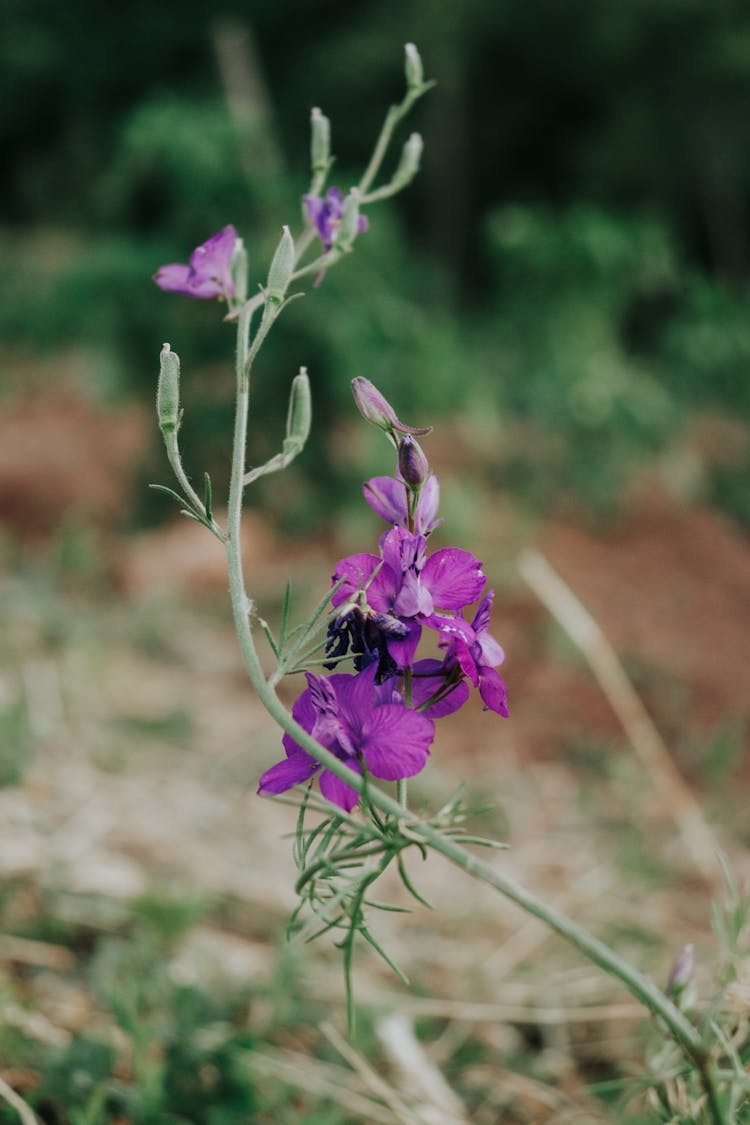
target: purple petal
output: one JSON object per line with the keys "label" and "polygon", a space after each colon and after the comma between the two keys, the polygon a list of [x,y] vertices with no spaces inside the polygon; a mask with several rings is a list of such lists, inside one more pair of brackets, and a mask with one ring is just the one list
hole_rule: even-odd
{"label": "purple petal", "polygon": [[507,688],[504,682],[497,672],[491,668],[481,667],[479,671],[479,690],[485,706],[503,717],[508,717]]}
{"label": "purple petal", "polygon": [[389,653],[400,668],[413,664],[415,654],[421,637],[422,627],[418,620],[410,619],[403,623],[409,628],[406,636],[389,639],[387,645]]}
{"label": "purple petal", "polygon": [[416,662],[413,667],[414,676],[412,682],[412,707],[423,708],[419,713],[433,719],[441,718],[458,710],[466,703],[470,695],[470,689],[465,680],[460,680],[451,687],[449,693],[439,701],[424,708],[424,703],[446,684],[446,671],[443,663],[433,659],[425,659]]}
{"label": "purple petal", "polygon": [[234,285],[230,270],[230,264],[238,234],[233,225],[228,225],[194,250],[190,260],[191,277],[189,282],[192,295],[203,297],[221,295],[230,296],[234,294]]}
{"label": "purple petal", "polygon": [[422,582],[430,590],[436,607],[445,610],[457,610],[475,601],[486,584],[481,562],[468,552],[457,548],[442,548],[429,557],[422,571]]}
{"label": "purple petal", "polygon": [[407,519],[406,487],[403,482],[391,477],[382,476],[373,478],[363,484],[363,490],[365,499],[374,512],[387,522],[397,526],[405,526]]}
{"label": "purple petal", "polygon": [[324,205],[322,198],[311,195],[304,195],[303,200],[306,213],[310,222],[317,228]]}
{"label": "purple petal", "polygon": [[393,609],[398,616],[405,617],[413,617],[419,614],[431,614],[433,610],[433,602],[430,592],[420,581],[419,576],[412,572],[408,572],[404,576],[400,590],[394,602]]}
{"label": "purple petal", "polygon": [[[359,793],[326,769],[320,775],[320,788],[323,796],[334,804],[348,812],[354,808],[359,800]],[[347,760],[346,765],[354,771],[360,772],[358,763],[354,760]]]}
{"label": "purple petal", "polygon": [[436,475],[432,474],[426,480],[419,493],[414,516],[414,530],[416,534],[426,535],[443,521],[436,519],[439,502],[439,483]]}
{"label": "purple petal", "polygon": [[332,597],[332,604],[335,608],[353,597],[370,579],[381,561],[378,557],[364,552],[346,557],[338,563],[333,575],[333,583],[337,582],[342,578],[346,579],[342,585]]}
{"label": "purple petal", "polygon": [[161,267],[154,276],[153,279],[162,290],[193,295],[187,283],[191,272],[189,266],[177,263],[173,263]]}
{"label": "purple petal", "polygon": [[368,770],[375,776],[384,780],[395,780],[412,776],[424,767],[434,735],[434,723],[429,719],[400,704],[388,704],[374,709],[368,718],[362,748],[362,754]]}
{"label": "purple petal", "polygon": [[[309,688],[306,688],[293,704],[292,715],[296,722],[309,733],[313,730],[317,715],[312,703]],[[285,733],[282,740],[286,752],[288,756],[299,753],[306,753],[290,734]]]}
{"label": "purple petal", "polygon": [[503,663],[505,658],[505,654],[502,646],[486,631],[477,637],[477,641],[481,656],[477,658],[481,664],[494,667]]}
{"label": "purple petal", "polygon": [[472,627],[476,633],[482,632],[488,630],[490,621],[491,610],[495,595],[494,589],[490,589],[482,598],[478,606],[472,621]]}
{"label": "purple petal", "polygon": [[262,795],[283,793],[295,785],[310,779],[319,767],[319,764],[314,758],[303,751],[298,751],[265,771],[259,780],[258,793]]}

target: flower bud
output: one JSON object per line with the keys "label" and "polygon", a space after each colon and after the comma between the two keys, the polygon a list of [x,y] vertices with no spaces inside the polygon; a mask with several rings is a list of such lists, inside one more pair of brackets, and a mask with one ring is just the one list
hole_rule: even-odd
{"label": "flower bud", "polygon": [[285,450],[292,448],[296,450],[302,448],[306,441],[311,427],[311,398],[310,383],[306,368],[303,367],[293,381],[290,393],[286,430]]}
{"label": "flower bud", "polygon": [[408,139],[403,148],[400,161],[394,177],[397,182],[406,184],[415,176],[419,168],[423,147],[422,137],[417,133],[413,133]]}
{"label": "flower bud", "polygon": [[284,226],[282,236],[276,250],[270,266],[267,283],[267,297],[272,302],[278,304],[283,300],[294,269],[294,259],[295,251],[294,242],[287,226]]}
{"label": "flower bud", "polygon": [[676,997],[683,993],[692,981],[695,967],[694,950],[693,944],[689,943],[682,948],[671,969],[666,990],[668,995]]}
{"label": "flower bud", "polygon": [[179,392],[180,361],[178,355],[171,350],[169,343],[164,343],[160,355],[160,371],[157,392],[157,413],[160,427],[163,432],[173,431],[177,429],[180,421]]}
{"label": "flower bud", "polygon": [[405,45],[405,72],[407,87],[410,89],[420,88],[424,82],[424,75],[422,62],[418,51],[416,47],[412,42]]}
{"label": "flower bud", "polygon": [[363,418],[389,433],[397,421],[395,413],[385,398],[370,381],[363,377],[355,377],[351,384],[356,406]]}
{"label": "flower bud", "polygon": [[314,174],[328,171],[330,163],[330,120],[315,106],[311,112],[311,166]]}
{"label": "flower bud", "polygon": [[238,237],[235,241],[229,268],[230,275],[234,286],[234,295],[239,303],[245,302],[247,295],[248,258],[243,239]]}
{"label": "flower bud", "polygon": [[336,247],[342,250],[350,249],[356,236],[361,231],[359,210],[360,204],[360,193],[356,188],[352,188],[345,199],[339,228],[335,240]]}
{"label": "flower bud", "polygon": [[351,384],[356,406],[363,418],[382,429],[388,434],[392,434],[394,430],[404,433],[423,435],[431,432],[432,427],[420,428],[409,427],[400,422],[392,408],[385,398],[369,380],[360,376],[353,379]]}
{"label": "flower bud", "polygon": [[429,475],[429,466],[425,455],[418,443],[410,434],[405,434],[400,440],[398,450],[398,466],[400,475],[411,491],[419,491]]}

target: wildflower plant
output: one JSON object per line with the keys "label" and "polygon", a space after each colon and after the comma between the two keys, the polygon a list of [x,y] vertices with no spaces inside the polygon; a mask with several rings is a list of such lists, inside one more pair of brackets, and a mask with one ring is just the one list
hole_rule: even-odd
{"label": "wildflower plant", "polygon": [[[287,584],[276,631],[261,617],[243,567],[240,534],[245,490],[261,477],[284,469],[304,448],[311,426],[311,386],[304,366],[292,381],[285,433],[279,451],[266,462],[249,468],[246,437],[256,359],[270,330],[309,280],[320,286],[327,272],[353,251],[367,231],[373,206],[406,187],[418,171],[423,140],[413,133],[390,180],[376,184],[394,129],[433,83],[425,81],[418,51],[409,43],[405,55],[406,90],[402,102],[391,107],[360,181],[346,192],[327,183],[332,165],[329,120],[316,108],[311,115],[311,183],[301,202],[302,230],[296,236],[285,226],[263,282],[252,295],[249,286],[249,254],[232,224],[207,239],[185,263],[162,266],[153,279],[161,289],[195,299],[216,299],[236,335],[236,407],[226,522],[220,522],[213,508],[211,482],[206,474],[200,494],[192,485],[180,457],[180,359],[167,343],[162,347],[157,398],[158,419],[178,490],[167,489],[185,512],[219,539],[226,549],[233,616],[246,672],[266,710],[282,731],[283,756],[259,777],[259,794],[294,802],[299,808],[294,845],[299,901],[289,928],[305,939],[334,931],[343,953],[350,1022],[352,1018],[352,960],[356,937],[364,939],[399,973],[370,930],[369,912],[384,905],[373,898],[373,888],[387,867],[394,867],[411,896],[424,902],[407,867],[409,855],[433,851],[544,922],[627,988],[658,1020],[675,1052],[697,1078],[706,1120],[729,1122],[730,1098],[716,1061],[728,1053],[710,1024],[680,1003],[691,968],[686,954],[663,991],[597,939],[468,850],[473,846],[504,846],[469,834],[460,795],[451,796],[435,814],[420,815],[409,806],[408,780],[427,767],[440,719],[464,707],[476,690],[491,722],[508,714],[508,692],[499,671],[505,657],[490,622],[494,596],[481,561],[470,551],[453,545],[432,550],[431,535],[439,525],[439,484],[418,437],[425,443],[431,428],[404,424],[386,398],[361,374],[352,379],[354,402],[363,420],[378,427],[391,447],[391,472],[364,482],[363,498],[385,525],[376,548],[342,558],[333,566],[331,585],[307,619],[293,624],[291,591]],[[276,692],[283,677],[304,674],[304,685],[290,712]],[[267,637],[276,666],[265,673],[258,652],[258,634]],[[427,640],[434,655],[422,655]]]}

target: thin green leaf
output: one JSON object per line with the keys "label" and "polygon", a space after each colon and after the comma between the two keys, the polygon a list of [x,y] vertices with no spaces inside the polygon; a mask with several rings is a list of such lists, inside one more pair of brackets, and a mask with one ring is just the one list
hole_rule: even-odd
{"label": "thin green leaf", "polygon": [[186,502],[186,498],[171,488],[157,483],[150,483],[147,487],[164,493],[175,499],[180,505],[184,505]]}
{"label": "thin green leaf", "polygon": [[399,978],[407,987],[410,983],[408,976],[404,972],[385,951],[383,948],[372,935],[365,925],[361,925],[358,930],[362,936],[372,947]]}
{"label": "thin green leaf", "polygon": [[407,890],[416,900],[429,909],[433,909],[432,904],[418,892],[406,870],[402,855],[400,853],[397,857],[397,868],[402,881]]}
{"label": "thin green leaf", "polygon": [[364,900],[364,906],[390,913],[400,913],[405,914],[412,913],[410,908],[398,906],[394,904],[386,903],[380,900],[368,898]]}
{"label": "thin green leaf", "polygon": [[510,846],[507,842],[496,841],[485,837],[463,834],[459,831],[446,830],[445,834],[456,842],[463,844],[472,844],[497,850],[507,850]]}
{"label": "thin green leaf", "polygon": [[291,598],[291,582],[287,580],[282,601],[279,634],[279,646],[282,652],[287,644],[287,631],[289,618]]}
{"label": "thin green leaf", "polygon": [[204,495],[204,505],[206,518],[209,522],[212,521],[212,488],[209,474],[205,471],[204,476],[204,484],[205,488]]}
{"label": "thin green leaf", "polygon": [[261,618],[258,618],[262,630],[277,660],[279,659],[279,647],[273,636],[269,626],[267,622]]}

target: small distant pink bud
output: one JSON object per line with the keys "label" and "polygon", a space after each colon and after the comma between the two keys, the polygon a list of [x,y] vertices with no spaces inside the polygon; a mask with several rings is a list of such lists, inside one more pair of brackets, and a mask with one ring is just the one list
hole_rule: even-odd
{"label": "small distant pink bud", "polygon": [[695,968],[694,947],[692,943],[688,943],[682,948],[673,965],[668,979],[667,992],[670,996],[677,996],[686,990],[692,981]]}
{"label": "small distant pink bud", "polygon": [[394,430],[404,434],[423,435],[430,433],[433,427],[421,428],[409,427],[400,422],[393,409],[385,398],[370,381],[363,377],[356,377],[352,382],[352,390],[356,405],[363,418],[392,435]]}

